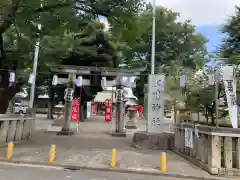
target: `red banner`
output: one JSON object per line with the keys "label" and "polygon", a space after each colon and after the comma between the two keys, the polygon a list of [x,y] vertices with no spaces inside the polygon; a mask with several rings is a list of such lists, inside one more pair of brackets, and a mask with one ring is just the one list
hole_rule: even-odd
{"label": "red banner", "polygon": [[92,115],[96,115],[97,113],[97,106],[98,105],[94,104],[92,106]]}
{"label": "red banner", "polygon": [[112,118],[112,101],[110,100],[105,100],[105,122],[111,122]]}
{"label": "red banner", "polygon": [[79,119],[79,101],[76,97],[73,101],[72,107],[71,118],[72,123],[73,122],[77,122]]}

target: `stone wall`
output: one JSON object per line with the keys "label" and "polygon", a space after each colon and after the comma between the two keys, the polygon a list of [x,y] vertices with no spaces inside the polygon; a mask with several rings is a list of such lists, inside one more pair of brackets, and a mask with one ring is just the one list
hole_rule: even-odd
{"label": "stone wall", "polygon": [[154,133],[150,133],[144,132],[139,131],[139,132],[134,133],[132,144],[132,145],[134,148],[143,149],[147,149],[164,150],[172,150],[172,148],[174,144],[174,133],[172,132]]}
{"label": "stone wall", "polygon": [[201,167],[210,173],[216,175],[240,175],[240,129],[227,128],[206,126],[197,124],[186,123],[182,123],[179,125],[175,126],[175,134],[173,151],[178,154],[183,156],[191,162]]}
{"label": "stone wall", "polygon": [[28,139],[30,139],[33,133],[34,129],[34,122],[35,118],[31,117],[11,117],[6,116],[4,117],[0,117],[0,143],[4,143],[12,141],[18,141]]}

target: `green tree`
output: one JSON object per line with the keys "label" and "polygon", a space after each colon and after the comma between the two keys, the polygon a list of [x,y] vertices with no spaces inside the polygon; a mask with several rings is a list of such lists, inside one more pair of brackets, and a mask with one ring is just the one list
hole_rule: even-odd
{"label": "green tree", "polygon": [[[27,73],[32,67],[33,48],[37,38],[40,38],[41,42],[39,70],[42,71],[47,70],[42,60],[57,62],[67,56],[73,46],[74,48],[75,41],[71,39],[73,33],[81,32],[86,24],[90,21],[99,17],[99,15],[116,20],[121,20],[121,13],[129,12],[136,13],[139,9],[139,5],[142,4],[135,0],[121,0],[117,1],[105,0],[82,0],[60,0],[56,1],[52,0],[37,1],[25,0],[4,0],[0,2],[1,13],[0,18],[0,65],[1,83],[0,81],[1,94],[0,103],[1,101],[0,113],[5,113],[9,100],[13,97],[15,93],[19,91],[23,83],[22,80],[18,82],[13,86],[9,87],[9,70],[15,70],[19,68],[26,70]],[[42,29],[40,33],[37,27],[37,24],[42,24]],[[41,2],[43,2],[43,6],[39,7]],[[39,75],[37,80],[41,79]]]}
{"label": "green tree", "polygon": [[224,24],[222,28],[222,32],[226,34],[227,36],[224,40],[221,49],[221,53],[222,57],[226,58],[230,58],[229,59],[232,64],[240,64],[240,46],[239,48],[240,42],[240,7],[236,7],[236,14],[229,19],[226,24]]}
{"label": "green tree", "polygon": [[[184,23],[178,21],[179,14],[171,11],[162,7],[156,7],[156,41],[155,64],[155,73],[164,73],[168,76],[175,76],[179,75],[180,70],[184,68],[189,68],[194,69],[201,68],[204,64],[204,57],[206,50],[204,45],[206,41],[202,35],[196,33],[194,26],[188,21],[182,22]],[[141,61],[145,61],[148,66],[147,70],[142,74],[140,79],[137,82],[137,87],[135,93],[140,99],[144,95],[142,90],[144,83],[147,83],[147,76],[150,72],[151,62],[152,26],[151,16],[151,8],[148,8],[143,12],[139,14],[139,18],[148,22],[146,30],[141,34],[141,38],[138,42],[134,44],[133,50],[138,56]]]}

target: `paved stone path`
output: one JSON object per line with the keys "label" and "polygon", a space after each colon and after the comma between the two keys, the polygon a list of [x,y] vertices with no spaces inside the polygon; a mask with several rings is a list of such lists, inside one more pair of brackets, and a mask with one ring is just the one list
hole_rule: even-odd
{"label": "paved stone path", "polygon": [[[56,164],[82,166],[100,168],[108,168],[112,149],[116,147],[117,153],[117,168],[155,172],[160,172],[160,151],[154,150],[137,150],[131,147],[132,135],[130,132],[126,138],[114,138],[107,133],[107,124],[104,122],[103,117],[97,117],[80,124],[80,132],[75,134],[74,136],[57,136],[56,133],[37,130],[32,139],[28,141],[24,141],[16,144],[14,152],[13,160],[31,162],[48,163],[49,148],[51,144],[55,144],[57,148],[56,151]],[[167,173],[203,177],[201,176],[210,177],[209,174],[169,151],[167,151]],[[0,148],[0,158],[4,159],[6,155],[6,148]],[[136,126],[144,126],[144,122],[138,122]]]}

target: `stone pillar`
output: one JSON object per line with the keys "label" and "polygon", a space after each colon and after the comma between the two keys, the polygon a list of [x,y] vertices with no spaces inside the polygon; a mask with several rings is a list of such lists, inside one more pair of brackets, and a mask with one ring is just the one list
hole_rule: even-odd
{"label": "stone pillar", "polygon": [[209,149],[208,150],[208,165],[209,165],[211,169],[212,167],[211,173],[214,174],[218,174],[218,169],[221,168],[221,146],[220,137],[218,136],[208,136]]}
{"label": "stone pillar", "polygon": [[201,157],[200,146],[200,139],[199,135],[197,136],[196,137],[195,141],[196,147],[195,146],[196,150],[196,159],[199,160],[201,159],[200,155]]}
{"label": "stone pillar", "polygon": [[24,120],[18,120],[17,123],[17,127],[15,136],[15,140],[18,141],[22,140],[23,126]]}
{"label": "stone pillar", "polygon": [[0,136],[0,142],[6,142],[8,132],[9,126],[9,121],[1,121]]}
{"label": "stone pillar", "polygon": [[189,156],[190,154],[190,148],[186,146],[185,145],[184,151],[185,155]]}
{"label": "stone pillar", "polygon": [[30,136],[30,129],[29,131],[30,127],[29,120],[24,120],[23,123],[23,128],[22,139],[24,140],[29,138]]}
{"label": "stone pillar", "polygon": [[203,140],[204,144],[204,148],[203,146],[204,150],[204,163],[206,163],[207,165],[208,161],[208,151],[209,147],[208,142],[208,135],[204,134],[203,139],[204,137],[204,142]]}
{"label": "stone pillar", "polygon": [[236,149],[236,166],[239,170],[240,168],[240,139],[238,136],[237,140]]}
{"label": "stone pillar", "polygon": [[136,112],[131,112],[129,113],[134,113],[132,114],[130,115],[129,119],[126,124],[125,128],[128,129],[137,129],[137,126],[135,124],[135,118],[134,120],[135,116],[134,118],[135,114],[134,114]]}
{"label": "stone pillar", "polygon": [[124,110],[123,93],[123,88],[121,80],[122,78],[121,76],[117,76],[116,81],[116,113],[116,121],[115,130],[116,131],[112,132],[112,136],[117,136],[126,137],[126,132],[124,130],[124,118],[123,113],[124,115]]}
{"label": "stone pillar", "polygon": [[185,141],[185,130],[180,128],[180,135],[181,139],[180,143],[181,141],[180,148],[180,152],[183,153],[184,153]]}
{"label": "stone pillar", "polygon": [[7,137],[7,142],[14,141],[16,131],[17,121],[15,120],[13,120],[9,122],[9,127]]}
{"label": "stone pillar", "polygon": [[73,86],[75,86],[75,82],[74,84],[73,81],[75,75],[73,74],[69,74],[68,80],[69,80],[67,87],[67,89],[65,91],[65,103],[64,120],[64,125],[61,131],[56,134],[59,135],[73,135],[74,133],[71,129],[71,123],[70,125],[71,116],[72,102],[74,95],[74,91]]}
{"label": "stone pillar", "polygon": [[179,128],[175,128],[175,131],[174,136],[175,134],[174,141],[174,145],[176,150],[179,151],[180,151],[181,141],[180,143],[181,137],[181,136]]}
{"label": "stone pillar", "polygon": [[191,157],[195,157],[196,155],[196,142],[195,133],[193,133],[193,144],[191,149],[190,147],[190,155]]}
{"label": "stone pillar", "polygon": [[201,162],[205,163],[205,147],[204,149],[205,143],[205,135],[203,134],[201,134],[199,138],[199,146],[200,158]]}
{"label": "stone pillar", "polygon": [[224,167],[227,168],[232,168],[233,163],[232,160],[232,137],[224,137]]}

